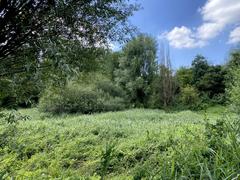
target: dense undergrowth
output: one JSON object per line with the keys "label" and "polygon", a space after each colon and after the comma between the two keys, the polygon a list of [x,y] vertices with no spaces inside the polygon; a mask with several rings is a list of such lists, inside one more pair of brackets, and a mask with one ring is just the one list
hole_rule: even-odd
{"label": "dense undergrowth", "polygon": [[125,109],[128,105],[126,98],[125,92],[119,87],[110,82],[109,80],[105,79],[101,76],[97,78],[96,77],[87,79],[91,82],[86,82],[87,80],[82,81],[78,82],[70,82],[65,86],[60,88],[54,87],[49,88],[45,90],[40,100],[39,107],[41,111],[53,114],[58,114],[67,113],[72,114],[76,113],[89,114],[103,112],[113,111],[117,111]]}
{"label": "dense undergrowth", "polygon": [[197,112],[185,111],[172,113],[168,113],[158,110],[151,110],[137,109],[120,112],[89,115],[71,115],[53,116],[49,117],[45,114],[40,114],[37,109],[21,110],[22,114],[26,115],[31,118],[24,118],[24,121],[18,121],[11,123],[1,121],[0,130],[0,175],[1,179],[9,179],[12,177],[19,179],[93,179],[146,179],[231,179],[239,177],[240,161],[239,130],[232,120],[236,116],[224,117],[218,113],[225,112],[224,108],[214,108],[204,112]]}

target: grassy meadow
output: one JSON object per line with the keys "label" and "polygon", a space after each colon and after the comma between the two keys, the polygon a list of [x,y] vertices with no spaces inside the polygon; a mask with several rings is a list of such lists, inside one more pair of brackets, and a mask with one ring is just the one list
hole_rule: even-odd
{"label": "grassy meadow", "polygon": [[160,110],[135,109],[118,112],[113,112],[90,115],[69,115],[53,116],[41,113],[36,109],[24,109],[20,110],[21,113],[30,117],[28,120],[20,122],[14,126],[7,124],[0,124],[0,139],[1,143],[0,156],[0,177],[4,179],[10,179],[14,177],[17,179],[143,179],[183,179],[195,179],[194,172],[201,172],[201,179],[209,179],[210,175],[205,172],[203,167],[196,161],[195,153],[203,152],[207,151],[204,124],[208,121],[214,124],[223,115],[226,110],[223,106],[210,108],[205,111],[193,112],[191,111],[167,112]]}
{"label": "grassy meadow", "polygon": [[0,180],[150,180],[240,180],[240,0],[216,0],[186,1],[100,0],[0,0]]}

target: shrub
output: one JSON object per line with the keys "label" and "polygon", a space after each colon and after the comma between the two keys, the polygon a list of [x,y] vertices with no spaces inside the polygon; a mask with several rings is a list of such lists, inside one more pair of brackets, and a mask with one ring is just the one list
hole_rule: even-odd
{"label": "shrub", "polygon": [[119,97],[114,97],[103,91],[99,91],[99,100],[102,104],[101,105],[101,111],[118,111],[124,109],[126,106],[126,102],[123,98]]}
{"label": "shrub", "polygon": [[185,86],[187,87],[182,88],[180,93],[179,100],[182,105],[188,108],[193,109],[197,108],[197,107],[199,104],[199,96],[197,91],[194,87],[190,86]]}
{"label": "shrub", "polygon": [[101,81],[97,83],[96,88],[97,86],[97,89],[101,90],[106,93],[114,97],[119,97],[126,98],[126,94],[124,90],[120,87],[115,85],[110,81],[106,80],[105,81]]}
{"label": "shrub", "polygon": [[[65,88],[59,89],[54,88],[46,90],[42,97],[41,97],[39,106],[40,110],[56,114],[65,113],[78,113],[89,114],[97,112],[110,111],[114,111],[121,110],[125,108],[125,103],[124,99],[118,96],[112,92],[113,93],[106,92],[102,89],[100,89],[92,85],[81,85],[77,84],[69,83]],[[114,89],[113,87],[109,89],[110,91]],[[114,96],[112,95],[110,94],[114,94]]]}

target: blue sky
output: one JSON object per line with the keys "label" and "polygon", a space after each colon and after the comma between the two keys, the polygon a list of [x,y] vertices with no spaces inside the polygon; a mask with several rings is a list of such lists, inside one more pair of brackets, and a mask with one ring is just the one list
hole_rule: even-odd
{"label": "blue sky", "polygon": [[177,68],[181,66],[189,66],[196,54],[202,54],[208,59],[211,64],[221,64],[225,62],[228,56],[230,49],[240,42],[240,0],[137,0],[136,2],[141,4],[142,9],[135,13],[133,17],[130,18],[131,23],[139,28],[140,32],[146,33],[151,35],[159,41],[164,41],[170,43],[170,48],[173,68]]}

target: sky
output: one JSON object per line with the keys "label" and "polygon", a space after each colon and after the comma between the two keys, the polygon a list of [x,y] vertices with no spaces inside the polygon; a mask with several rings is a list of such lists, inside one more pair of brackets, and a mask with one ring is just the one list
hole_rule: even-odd
{"label": "sky", "polygon": [[164,42],[170,44],[171,59],[173,68],[178,68],[182,66],[190,66],[192,61],[197,54],[200,54],[206,57],[211,64],[223,64],[227,60],[230,50],[240,43],[240,0],[131,0],[134,2],[140,3],[142,8],[138,11],[130,18],[130,22],[139,29],[140,32],[148,34],[156,38],[158,42]]}

